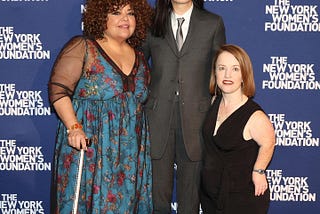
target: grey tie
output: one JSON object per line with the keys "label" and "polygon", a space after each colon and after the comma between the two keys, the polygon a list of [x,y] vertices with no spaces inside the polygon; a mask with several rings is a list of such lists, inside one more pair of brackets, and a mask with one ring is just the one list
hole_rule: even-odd
{"label": "grey tie", "polygon": [[182,25],[185,19],[183,18],[177,18],[178,24],[178,26],[176,36],[176,41],[179,52],[180,51],[183,44],[183,38]]}

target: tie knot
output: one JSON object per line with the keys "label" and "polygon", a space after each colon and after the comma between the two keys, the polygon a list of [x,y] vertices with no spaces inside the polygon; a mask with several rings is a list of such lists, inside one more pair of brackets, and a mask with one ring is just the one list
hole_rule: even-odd
{"label": "tie knot", "polygon": [[183,23],[185,19],[183,17],[181,18],[177,18],[178,24],[178,26],[181,26]]}

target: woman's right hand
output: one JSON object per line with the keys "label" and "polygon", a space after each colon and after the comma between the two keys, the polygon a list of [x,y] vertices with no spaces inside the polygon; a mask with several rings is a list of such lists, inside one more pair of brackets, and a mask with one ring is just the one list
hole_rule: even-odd
{"label": "woman's right hand", "polygon": [[87,149],[88,143],[89,141],[87,137],[82,129],[72,129],[74,130],[69,130],[68,137],[68,144],[72,147],[78,149],[78,150],[83,149],[86,151]]}

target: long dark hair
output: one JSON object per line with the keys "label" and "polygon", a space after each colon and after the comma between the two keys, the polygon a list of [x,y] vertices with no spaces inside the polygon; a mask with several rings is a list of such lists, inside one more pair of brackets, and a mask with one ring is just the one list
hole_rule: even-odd
{"label": "long dark hair", "polygon": [[[154,36],[159,37],[164,37],[167,31],[167,24],[169,17],[170,19],[170,14],[173,8],[172,9],[172,5],[171,0],[157,0],[155,4],[155,13],[151,31]],[[196,7],[200,9],[204,9],[204,0],[192,0],[193,2],[194,7]]]}

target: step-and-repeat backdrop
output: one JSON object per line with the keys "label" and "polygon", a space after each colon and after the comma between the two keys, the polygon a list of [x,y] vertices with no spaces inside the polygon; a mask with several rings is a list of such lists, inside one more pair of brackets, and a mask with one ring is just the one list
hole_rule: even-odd
{"label": "step-and-repeat backdrop", "polygon": [[[320,128],[320,33],[320,0],[205,0],[205,8],[220,15],[224,18],[226,28],[227,42],[239,45],[249,53],[253,62],[257,89],[256,99],[266,110],[276,130],[277,144],[273,159],[267,172],[271,193],[270,214],[317,214],[320,209],[320,152],[319,148]],[[0,0],[0,213],[49,213],[51,170],[57,118],[49,104],[47,93],[47,83],[54,60],[65,42],[74,35],[81,34],[81,14],[84,9],[83,0]],[[172,205],[175,214],[177,205],[174,201]]]}

